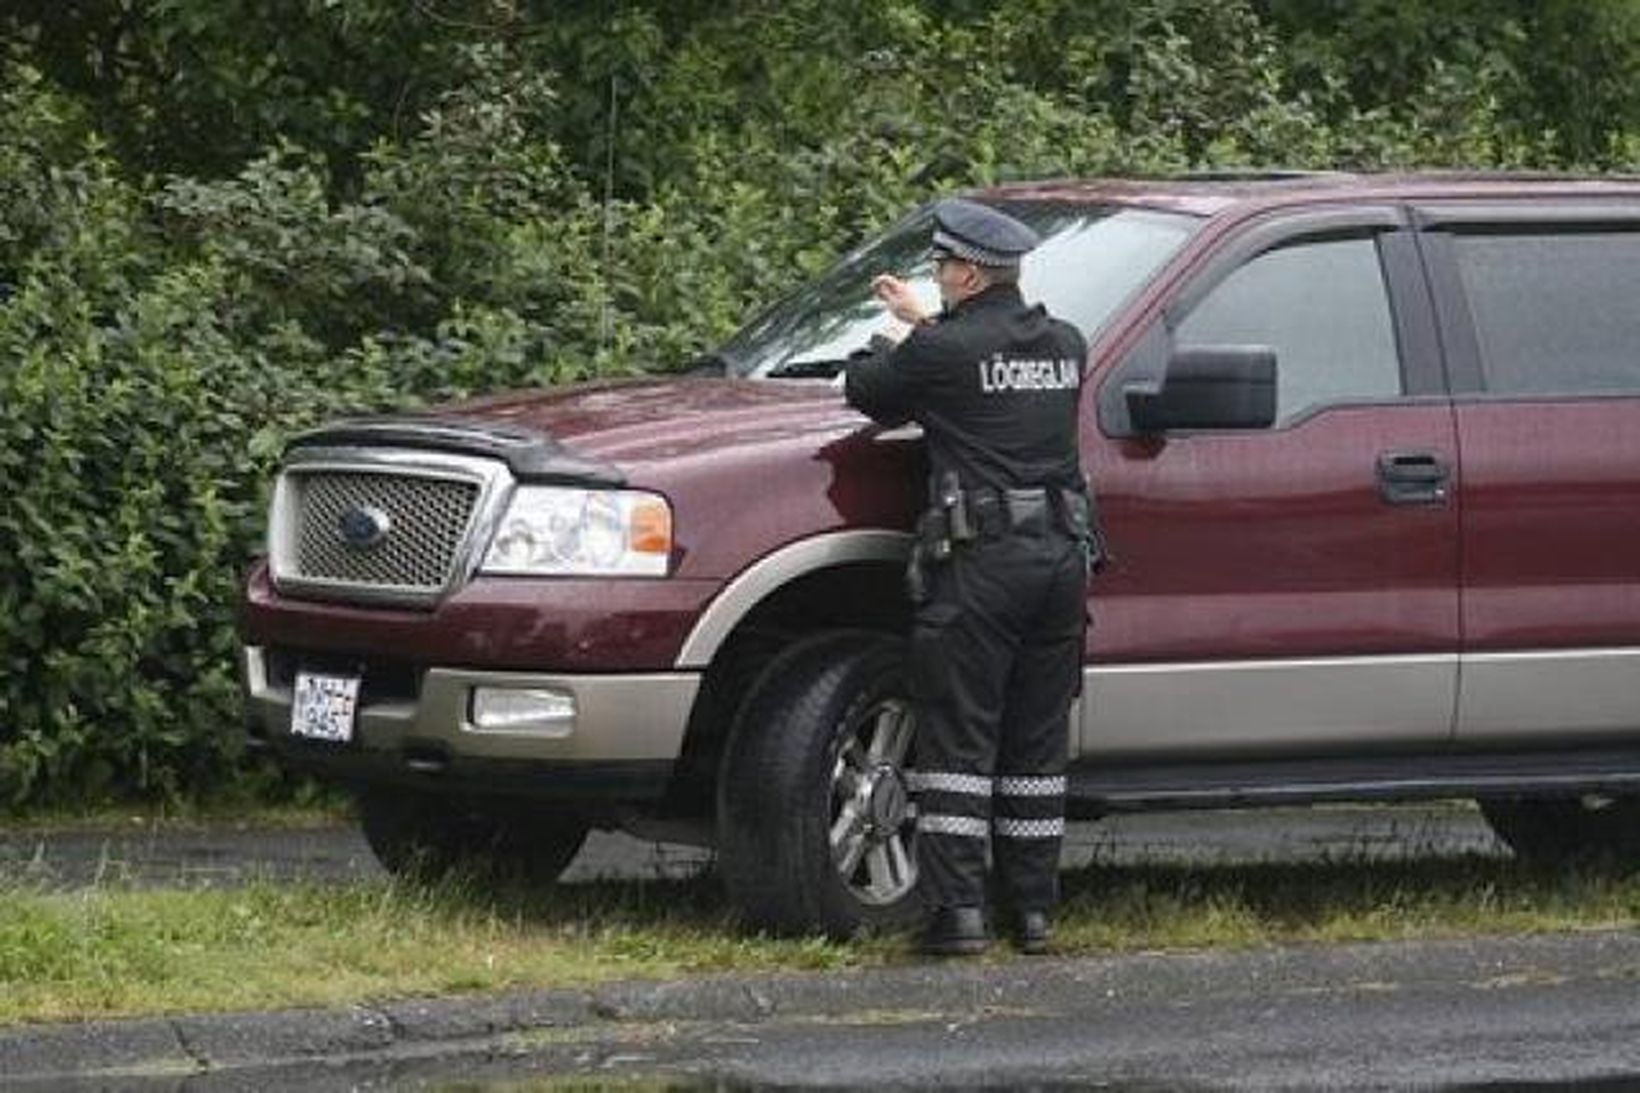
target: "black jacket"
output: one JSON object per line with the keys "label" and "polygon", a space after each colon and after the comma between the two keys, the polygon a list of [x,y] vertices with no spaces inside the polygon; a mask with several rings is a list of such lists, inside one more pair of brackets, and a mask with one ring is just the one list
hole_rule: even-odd
{"label": "black jacket", "polygon": [[1087,352],[1085,340],[1072,325],[1050,318],[1042,307],[1026,307],[1015,285],[995,285],[960,303],[932,323],[916,327],[898,346],[854,361],[847,368],[845,392],[849,403],[881,424],[892,426],[913,420],[922,425],[927,440],[931,475],[937,483],[946,471],[955,471],[964,489],[1047,486],[1080,491],[1084,486],[1077,447],[1078,390]]}

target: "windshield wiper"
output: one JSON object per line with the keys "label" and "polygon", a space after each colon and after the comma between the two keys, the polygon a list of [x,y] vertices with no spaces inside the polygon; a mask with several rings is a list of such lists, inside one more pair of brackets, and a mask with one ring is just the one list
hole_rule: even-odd
{"label": "windshield wiper", "polygon": [[831,378],[836,376],[847,362],[843,360],[833,359],[811,359],[813,360],[788,361],[770,370],[766,375],[770,378]]}

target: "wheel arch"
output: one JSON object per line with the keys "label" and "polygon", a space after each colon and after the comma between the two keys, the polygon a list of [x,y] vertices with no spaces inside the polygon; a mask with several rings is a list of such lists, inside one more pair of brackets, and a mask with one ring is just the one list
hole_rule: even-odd
{"label": "wheel arch", "polygon": [[710,604],[689,633],[674,664],[680,670],[707,670],[730,637],[749,617],[776,596],[807,579],[826,572],[858,566],[903,565],[909,556],[912,540],[910,533],[883,529],[862,529],[824,533],[789,544],[752,564],[731,580]]}

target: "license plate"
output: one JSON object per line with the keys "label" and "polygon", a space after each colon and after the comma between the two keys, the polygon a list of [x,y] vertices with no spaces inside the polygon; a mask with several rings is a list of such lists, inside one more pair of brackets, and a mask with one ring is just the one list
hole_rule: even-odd
{"label": "license plate", "polygon": [[298,671],[295,682],[290,732],[296,736],[338,743],[351,741],[353,735],[360,685],[360,678],[307,673]]}

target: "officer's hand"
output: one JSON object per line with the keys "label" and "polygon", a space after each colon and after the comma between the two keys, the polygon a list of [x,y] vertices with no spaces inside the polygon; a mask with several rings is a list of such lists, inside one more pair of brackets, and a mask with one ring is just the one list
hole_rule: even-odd
{"label": "officer's hand", "polygon": [[906,282],[892,275],[883,274],[873,278],[872,287],[875,294],[885,305],[895,318],[907,324],[915,325],[926,320],[926,316],[914,292]]}
{"label": "officer's hand", "polygon": [[911,331],[912,326],[893,318],[886,320],[882,328],[871,336],[873,345],[880,350],[890,349],[902,342]]}

